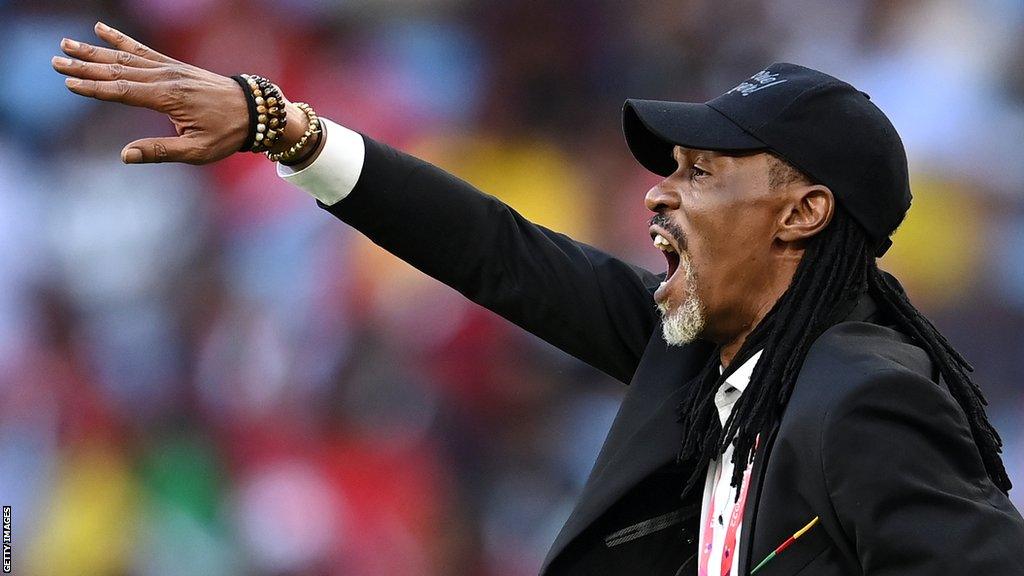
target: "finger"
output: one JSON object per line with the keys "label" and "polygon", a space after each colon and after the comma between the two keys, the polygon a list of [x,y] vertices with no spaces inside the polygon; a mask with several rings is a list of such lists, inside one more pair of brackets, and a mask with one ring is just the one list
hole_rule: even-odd
{"label": "finger", "polygon": [[179,63],[178,61],[150,48],[121,32],[108,26],[101,22],[97,22],[94,28],[97,35],[102,39],[117,49],[154,61],[166,63]]}
{"label": "finger", "polygon": [[166,63],[155,61],[127,52],[96,46],[86,43],[81,43],[64,37],[61,43],[61,49],[66,54],[86,61],[98,63],[116,63],[126,66],[141,68],[151,68],[165,66]]}
{"label": "finger", "polygon": [[129,144],[122,150],[121,157],[122,161],[127,164],[173,162],[199,163],[195,143],[187,137],[169,137],[167,138],[153,138],[137,140]]}
{"label": "finger", "polygon": [[167,74],[165,70],[154,68],[139,68],[127,67],[117,63],[109,64],[100,64],[81,61],[55,56],[50,61],[55,70],[65,75],[81,79],[102,80],[108,81],[125,80],[140,82],[154,82],[165,78]]}
{"label": "finger", "polygon": [[159,84],[153,83],[143,83],[126,80],[106,81],[65,78],[65,84],[70,90],[77,94],[97,99],[144,107],[160,111],[165,105],[161,103],[160,96],[163,90]]}

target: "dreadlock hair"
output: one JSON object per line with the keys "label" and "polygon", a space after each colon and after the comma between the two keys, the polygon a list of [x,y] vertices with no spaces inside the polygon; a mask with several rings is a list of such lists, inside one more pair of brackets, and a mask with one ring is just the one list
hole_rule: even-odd
{"label": "dreadlock hair", "polygon": [[[686,435],[677,461],[696,459],[698,463],[684,488],[684,496],[698,484],[709,461],[720,457],[734,442],[732,486],[739,486],[747,466],[752,463],[757,434],[769,431],[781,418],[809,348],[823,332],[849,315],[861,294],[867,292],[902,332],[928,353],[966,417],[990,479],[1006,494],[1012,486],[1000,457],[1002,441],[985,414],[986,399],[967,374],[974,368],[957,352],[927,318],[921,314],[876,265],[876,242],[869,239],[863,228],[838,204],[831,222],[821,233],[809,240],[790,285],[763,320],[748,337],[733,361],[734,366],[757,350],[763,351],[752,372],[749,388],[741,395],[723,429],[713,399],[729,370],[719,376],[717,353],[689,387],[677,410]],[[774,188],[802,179],[811,180],[779,157],[769,158],[769,184]]]}

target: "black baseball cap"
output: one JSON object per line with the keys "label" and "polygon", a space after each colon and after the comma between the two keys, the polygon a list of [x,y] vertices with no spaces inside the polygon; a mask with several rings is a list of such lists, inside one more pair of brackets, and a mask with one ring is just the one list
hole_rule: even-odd
{"label": "black baseball cap", "polygon": [[775,63],[707,103],[692,103],[628,99],[623,107],[623,130],[632,155],[648,170],[666,177],[678,168],[672,154],[673,146],[729,152],[770,150],[833,191],[834,196],[879,245],[876,255],[881,256],[891,244],[889,238],[903,219],[911,203],[906,154],[898,133],[883,112],[871,102],[868,95],[847,83],[816,70],[789,63]]}

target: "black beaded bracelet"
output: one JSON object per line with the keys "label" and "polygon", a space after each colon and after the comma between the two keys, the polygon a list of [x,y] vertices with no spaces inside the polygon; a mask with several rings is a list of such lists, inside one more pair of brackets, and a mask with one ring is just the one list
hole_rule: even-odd
{"label": "black beaded bracelet", "polygon": [[287,115],[282,105],[284,100],[280,89],[266,78],[257,75],[242,74],[231,77],[242,86],[246,96],[250,125],[247,138],[240,151],[250,151],[256,153],[262,153],[268,151],[283,133],[287,124]]}
{"label": "black beaded bracelet", "polygon": [[254,99],[257,106],[257,132],[255,136],[256,141],[253,147],[252,152],[262,153],[270,150],[284,131],[287,121],[287,115],[283,107],[283,97],[278,87],[263,76],[249,75],[250,87],[255,86],[254,93]]}

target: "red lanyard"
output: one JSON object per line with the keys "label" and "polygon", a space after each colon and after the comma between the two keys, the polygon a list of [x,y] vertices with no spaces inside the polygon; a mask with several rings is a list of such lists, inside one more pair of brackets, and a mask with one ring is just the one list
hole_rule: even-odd
{"label": "red lanyard", "polygon": [[[749,484],[752,466],[748,465],[744,473],[738,501],[733,505],[722,551],[720,576],[730,576],[731,570],[737,547],[736,536],[743,517]],[[713,486],[703,533],[706,541],[702,544],[698,576],[709,576],[709,563],[713,545],[715,525],[713,521],[718,486],[724,466],[720,466]],[[759,436],[755,441],[755,451],[758,443]]]}

